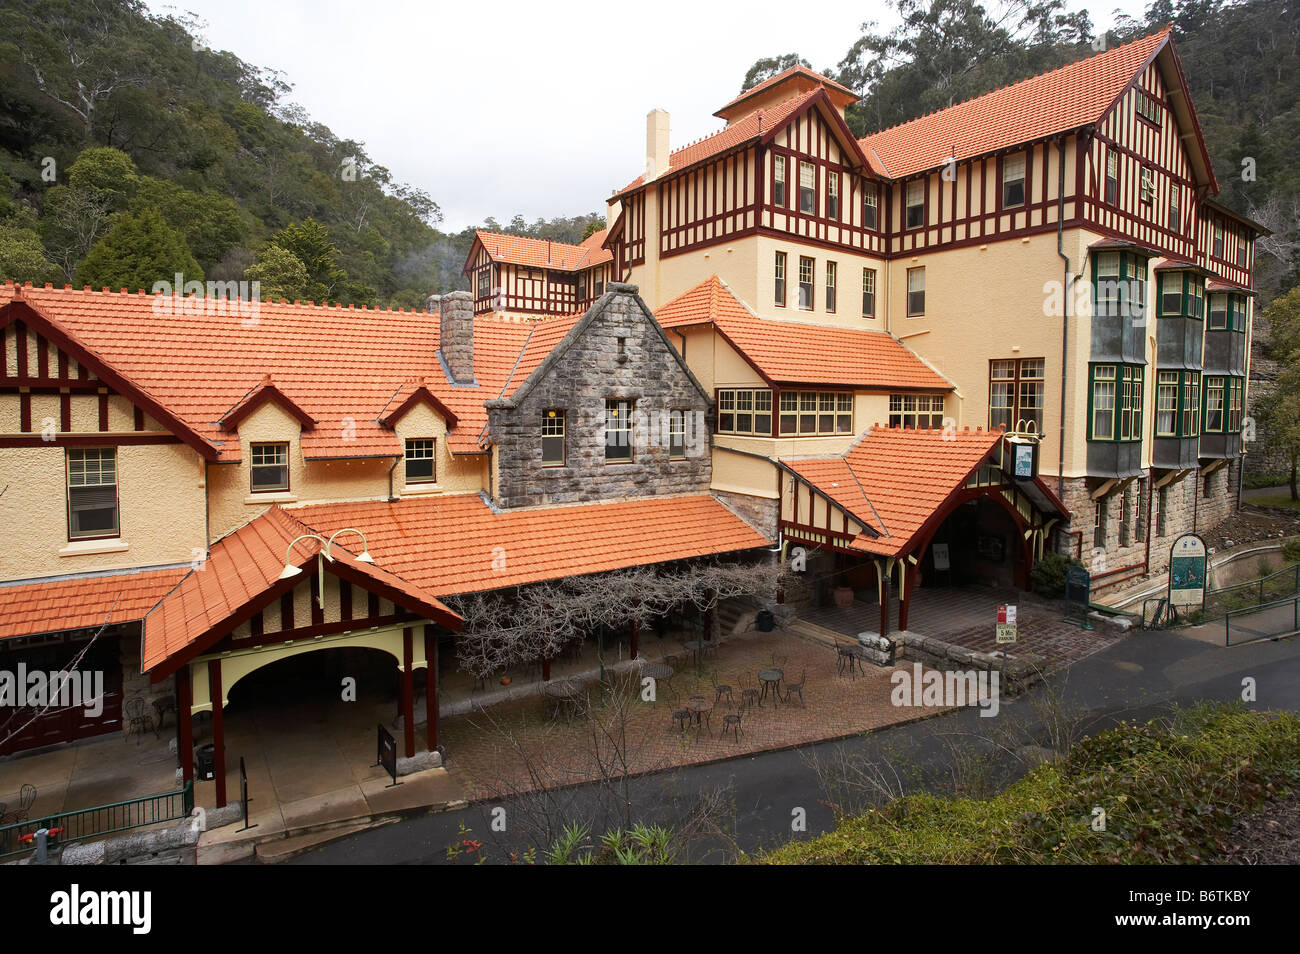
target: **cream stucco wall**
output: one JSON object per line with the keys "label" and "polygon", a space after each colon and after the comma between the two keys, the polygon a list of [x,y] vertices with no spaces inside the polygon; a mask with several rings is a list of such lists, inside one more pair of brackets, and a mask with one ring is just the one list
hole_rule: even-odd
{"label": "cream stucco wall", "polygon": [[0,456],[0,487],[6,488],[0,506],[4,522],[4,545],[0,552],[0,580],[16,580],[133,567],[188,563],[203,553],[205,542],[205,508],[200,457],[184,443],[118,446],[117,467],[120,536],[112,539],[68,541],[65,447],[7,448]]}
{"label": "cream stucco wall", "polygon": [[[475,492],[486,487],[486,455],[453,455],[448,451],[446,423],[428,404],[417,404],[395,424],[394,430],[400,444],[409,438],[435,438],[437,483],[406,486],[403,461],[389,458],[326,460],[305,460],[302,453],[299,423],[278,405],[268,402],[239,424],[242,462],[235,464],[219,464],[209,467],[212,538],[217,539],[277,503],[287,506],[317,502],[388,499],[390,469],[392,473],[392,493],[396,496],[451,492]],[[286,492],[251,492],[251,443],[286,441],[289,445],[290,489]]]}
{"label": "cream stucco wall", "polygon": [[[972,246],[891,260],[890,303],[892,332],[957,386],[946,409],[960,427],[988,427],[989,360],[1005,358],[1043,358],[1045,362],[1045,431],[1039,465],[1044,473],[1057,473],[1060,433],[1062,317],[1057,312],[1044,283],[1052,283],[1058,292],[1064,281],[1064,265],[1057,253],[1055,232],[1021,239]],[[1066,476],[1082,474],[1086,463],[1085,428],[1089,323],[1087,315],[1077,315],[1069,322],[1065,455]],[[906,318],[907,269],[921,266],[926,268],[925,315]],[[1066,249],[1075,275],[1086,267],[1087,234],[1076,230],[1065,233]]]}
{"label": "cream stucco wall", "polygon": [[[752,306],[755,299],[758,249],[754,238],[748,237],[724,242],[701,249],[672,256],[654,261],[650,251],[657,239],[647,235],[647,252],[645,264],[630,268],[629,282],[639,286],[639,292],[652,311],[716,274],[725,280],[739,297]],[[648,222],[658,222],[651,214],[652,200],[648,198],[646,206]]]}

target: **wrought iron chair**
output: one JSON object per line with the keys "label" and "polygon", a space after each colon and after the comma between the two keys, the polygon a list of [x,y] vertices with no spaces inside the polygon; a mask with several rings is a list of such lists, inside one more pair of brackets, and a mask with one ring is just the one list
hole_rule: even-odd
{"label": "wrought iron chair", "polygon": [[752,671],[746,673],[742,683],[740,708],[757,707],[759,701],[760,693]]}
{"label": "wrought iron chair", "polygon": [[679,709],[672,712],[672,717],[675,727],[683,734],[692,721],[692,713],[686,709]]}
{"label": "wrought iron chair", "polygon": [[712,684],[715,690],[715,705],[721,702],[722,696],[726,696],[729,704],[734,704],[733,695],[733,686],[726,684],[720,684],[717,680],[717,673],[715,669],[711,673],[711,678]]}
{"label": "wrought iron chair", "polygon": [[719,738],[723,738],[729,730],[733,731],[737,745],[739,741],[739,736],[743,731],[741,726],[743,709],[737,709],[735,712],[724,714],[722,727]]}
{"label": "wrought iron chair", "polygon": [[28,783],[21,786],[19,796],[19,808],[13,812],[12,821],[19,822],[28,821],[30,811],[36,799],[38,789],[33,785]]}
{"label": "wrought iron chair", "polygon": [[785,686],[785,700],[788,705],[791,699],[791,694],[797,694],[800,700],[801,707],[805,707],[804,697],[802,693],[806,680],[806,669],[801,671],[801,675],[798,681],[794,683],[787,682]]}

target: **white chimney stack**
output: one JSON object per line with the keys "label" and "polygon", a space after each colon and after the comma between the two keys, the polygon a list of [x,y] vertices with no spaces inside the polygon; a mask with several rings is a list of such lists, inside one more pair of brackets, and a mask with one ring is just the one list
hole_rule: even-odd
{"label": "white chimney stack", "polygon": [[669,114],[661,109],[653,109],[647,115],[646,150],[646,181],[652,180],[667,171],[669,164]]}

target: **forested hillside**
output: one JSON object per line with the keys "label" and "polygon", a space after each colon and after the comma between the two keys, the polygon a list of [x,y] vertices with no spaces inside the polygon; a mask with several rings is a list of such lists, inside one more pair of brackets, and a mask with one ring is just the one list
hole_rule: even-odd
{"label": "forested hillside", "polygon": [[[5,0],[0,6],[0,272],[4,278],[135,288],[182,271],[186,280],[261,280],[263,296],[415,306],[430,292],[465,287],[461,271],[473,233],[440,232],[441,213],[433,196],[399,182],[357,142],[339,136],[288,102],[291,88],[279,74],[201,46],[197,25],[183,18],[152,16],[139,0]],[[505,230],[577,242],[596,215],[527,224],[517,216]]]}
{"label": "forested hillside", "polygon": [[[889,0],[903,21],[894,31],[880,32],[875,23],[866,23],[839,63],[818,69],[857,92],[863,99],[849,110],[849,123],[858,136],[886,128],[1094,53],[1172,22],[1176,42],[1226,205],[1267,225],[1275,234],[1261,240],[1257,280],[1265,303],[1276,293],[1300,283],[1300,169],[1289,159],[1300,147],[1300,16],[1292,0],[1155,0],[1141,21],[1124,17],[1109,35],[1098,38],[1087,12],[1070,12],[1061,0],[1003,0],[982,4],[969,0]],[[742,90],[797,62],[816,68],[794,52],[757,61],[743,79]]]}

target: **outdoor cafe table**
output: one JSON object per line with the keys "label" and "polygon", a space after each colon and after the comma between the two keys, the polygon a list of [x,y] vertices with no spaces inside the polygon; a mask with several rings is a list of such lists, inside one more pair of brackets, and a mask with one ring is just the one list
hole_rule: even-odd
{"label": "outdoor cafe table", "polygon": [[757,677],[762,684],[762,691],[759,702],[760,707],[762,704],[762,700],[766,698],[770,691],[773,699],[774,707],[778,707],[778,698],[779,684],[783,677],[783,670],[778,668],[760,670]]}
{"label": "outdoor cafe table", "polygon": [[[693,713],[697,727],[701,725],[701,720],[708,717],[713,707],[713,703],[709,701],[707,697],[701,696],[690,697],[687,704],[687,709]],[[711,721],[709,729],[711,735]]]}

